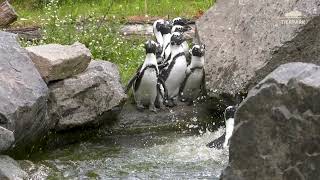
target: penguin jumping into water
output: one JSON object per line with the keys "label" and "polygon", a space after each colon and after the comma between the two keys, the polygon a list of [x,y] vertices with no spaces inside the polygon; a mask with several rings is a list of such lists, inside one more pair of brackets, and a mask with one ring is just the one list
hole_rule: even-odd
{"label": "penguin jumping into water", "polygon": [[180,88],[180,95],[181,101],[186,101],[190,104],[192,104],[194,100],[195,100],[201,96],[201,95],[206,96],[205,77],[204,62],[205,46],[203,45],[194,45],[190,51],[191,56],[192,55],[190,64],[187,68],[186,73],[186,77],[182,84]]}
{"label": "penguin jumping into water", "polygon": [[[164,82],[159,78],[159,70],[157,65],[156,54],[157,45],[154,41],[150,41],[150,40],[145,43],[146,57],[144,62],[139,68],[136,74],[129,82],[126,88],[126,94],[132,86],[133,88],[133,92],[136,105],[138,109],[144,109],[144,107],[149,107],[149,111],[157,112],[155,104],[159,94],[166,90]],[[160,87],[163,87],[162,91]]]}
{"label": "penguin jumping into water", "polygon": [[234,118],[236,111],[236,106],[230,106],[225,109],[224,116],[226,128],[226,132],[220,137],[207,144],[207,147],[212,148],[222,149],[223,148],[227,148],[229,144],[230,139],[233,133],[234,127]]}
{"label": "penguin jumping into water", "polygon": [[161,72],[160,76],[163,80],[167,89],[168,93],[168,101],[167,105],[172,107],[172,106],[176,105],[176,101],[178,97],[181,83],[183,82],[186,76],[187,63],[184,51],[181,45],[184,40],[183,36],[182,34],[178,32],[174,32],[171,37],[171,49],[170,60],[164,62],[164,67]]}

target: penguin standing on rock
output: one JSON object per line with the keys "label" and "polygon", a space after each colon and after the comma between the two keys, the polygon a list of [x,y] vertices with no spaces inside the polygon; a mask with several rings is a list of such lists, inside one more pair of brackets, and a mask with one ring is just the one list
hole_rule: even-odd
{"label": "penguin standing on rock", "polygon": [[[179,25],[174,25],[172,28],[171,33],[178,32],[182,33],[182,34],[190,30],[190,27],[187,27]],[[189,46],[187,41],[185,40],[182,44],[182,46],[186,55],[186,57],[189,53]]]}
{"label": "penguin standing on rock", "polygon": [[165,20],[161,19],[157,20],[153,23],[153,32],[159,45],[162,46],[163,46],[163,37],[160,31],[161,26],[164,24],[165,24]]}
{"label": "penguin standing on rock", "polygon": [[171,44],[170,46],[171,38],[171,28],[172,28],[170,24],[168,23],[166,23],[160,27],[160,31],[163,37],[163,44],[162,49],[163,47],[162,54],[163,60],[166,61],[170,59],[169,55],[171,52]]}
{"label": "penguin standing on rock", "polygon": [[155,105],[159,91],[161,83],[165,90],[165,86],[163,82],[159,79],[158,80],[159,74],[159,70],[157,64],[156,55],[157,44],[153,41],[148,40],[145,44],[146,56],[144,63],[140,67],[137,72],[135,76],[130,80],[126,88],[126,93],[129,91],[130,87],[133,87],[133,92],[136,105],[138,109],[144,109],[146,105],[148,108],[149,106],[149,110],[155,112],[157,111]]}
{"label": "penguin standing on rock", "polygon": [[189,102],[190,104],[202,95],[204,96],[206,95],[205,78],[204,62],[205,46],[203,45],[194,45],[190,51],[191,56],[192,55],[190,64],[187,68],[186,73],[186,77],[182,84],[180,88],[180,92],[181,100]]}
{"label": "penguin standing on rock", "polygon": [[229,106],[225,109],[224,116],[226,128],[226,132],[220,137],[207,144],[207,147],[212,148],[222,149],[223,148],[227,148],[229,144],[229,141],[232,135],[234,128],[234,118],[236,111],[236,106]]}
{"label": "penguin standing on rock", "polygon": [[168,101],[167,105],[172,106],[176,105],[176,101],[178,97],[181,83],[183,82],[186,76],[187,63],[184,51],[181,45],[184,40],[182,33],[174,32],[171,37],[171,51],[170,60],[166,61],[165,61],[163,66],[165,67],[161,72],[160,77],[164,80],[168,93]]}

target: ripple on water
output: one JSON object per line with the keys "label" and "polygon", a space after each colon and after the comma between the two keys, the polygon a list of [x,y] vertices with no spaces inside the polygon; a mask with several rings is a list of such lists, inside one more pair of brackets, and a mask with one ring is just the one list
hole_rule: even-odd
{"label": "ripple on water", "polygon": [[223,134],[225,129],[221,128],[213,133],[208,132],[201,135],[185,135],[172,133],[166,134],[151,134],[126,137],[108,138],[100,140],[96,142],[86,142],[45,153],[40,159],[34,162],[24,162],[23,168],[30,174],[32,179],[45,179],[50,177],[60,179],[87,179],[91,178],[102,179],[176,179],[196,179],[200,178],[209,179],[218,179],[221,171],[226,165],[228,161],[228,150],[211,149],[206,147],[207,143]]}

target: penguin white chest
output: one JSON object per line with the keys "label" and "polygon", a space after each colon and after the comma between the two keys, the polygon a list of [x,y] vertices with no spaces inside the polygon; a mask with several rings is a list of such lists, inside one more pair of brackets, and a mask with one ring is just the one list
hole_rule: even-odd
{"label": "penguin white chest", "polygon": [[171,98],[177,95],[178,95],[180,86],[181,84],[184,80],[186,76],[185,72],[187,67],[187,64],[185,56],[181,56],[177,58],[175,63],[171,70],[170,68],[169,70],[170,72],[168,78],[165,83],[167,87],[168,91],[169,98]]}
{"label": "penguin white chest", "polygon": [[138,88],[137,89],[134,94],[136,101],[138,101],[145,105],[149,105],[149,104],[154,102],[156,98],[157,94],[157,79],[156,70],[152,68],[150,68],[145,70]]}
{"label": "penguin white chest", "polygon": [[223,146],[225,149],[228,145],[230,139],[232,135],[234,127],[234,118],[230,118],[226,120],[226,130],[225,143],[224,141]]}

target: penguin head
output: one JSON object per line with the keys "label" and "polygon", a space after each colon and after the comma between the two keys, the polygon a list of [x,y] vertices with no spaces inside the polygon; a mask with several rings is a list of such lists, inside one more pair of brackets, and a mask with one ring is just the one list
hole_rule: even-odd
{"label": "penguin head", "polygon": [[163,36],[165,34],[170,34],[171,32],[171,28],[172,28],[171,24],[170,24],[167,22],[163,23],[165,24],[160,24],[159,26],[159,30]]}
{"label": "penguin head", "polygon": [[186,39],[182,36],[184,35],[178,32],[174,32],[171,37],[171,45],[181,45],[185,40]]}
{"label": "penguin head", "polygon": [[171,32],[173,33],[174,32],[178,32],[183,33],[190,30],[189,29],[189,28],[179,25],[174,25],[172,28]]}
{"label": "penguin head", "polygon": [[145,44],[145,46],[146,54],[151,53],[156,54],[157,46],[157,45],[154,41],[150,40],[148,40]]}
{"label": "penguin head", "polygon": [[173,27],[175,25],[179,25],[184,26],[188,24],[186,19],[179,17],[175,18],[172,20]]}
{"label": "penguin head", "polygon": [[186,19],[179,17],[175,18],[172,20],[172,25],[174,26],[179,25],[184,27],[186,31],[193,29],[188,25],[188,21]]}
{"label": "penguin head", "polygon": [[156,30],[160,32],[160,30],[161,26],[166,22],[162,19],[158,19],[160,20],[155,21],[153,25],[156,29]]}
{"label": "penguin head", "polygon": [[234,106],[230,106],[226,108],[224,113],[224,117],[226,121],[227,120],[231,118],[234,118],[236,110],[236,107]]}
{"label": "penguin head", "polygon": [[200,57],[204,56],[205,52],[205,46],[204,44],[202,45],[194,45],[190,51],[191,55],[194,56]]}
{"label": "penguin head", "polygon": [[162,49],[163,49],[161,45],[159,44],[158,43],[156,49],[156,53],[155,53],[157,58],[160,58],[162,53]]}

